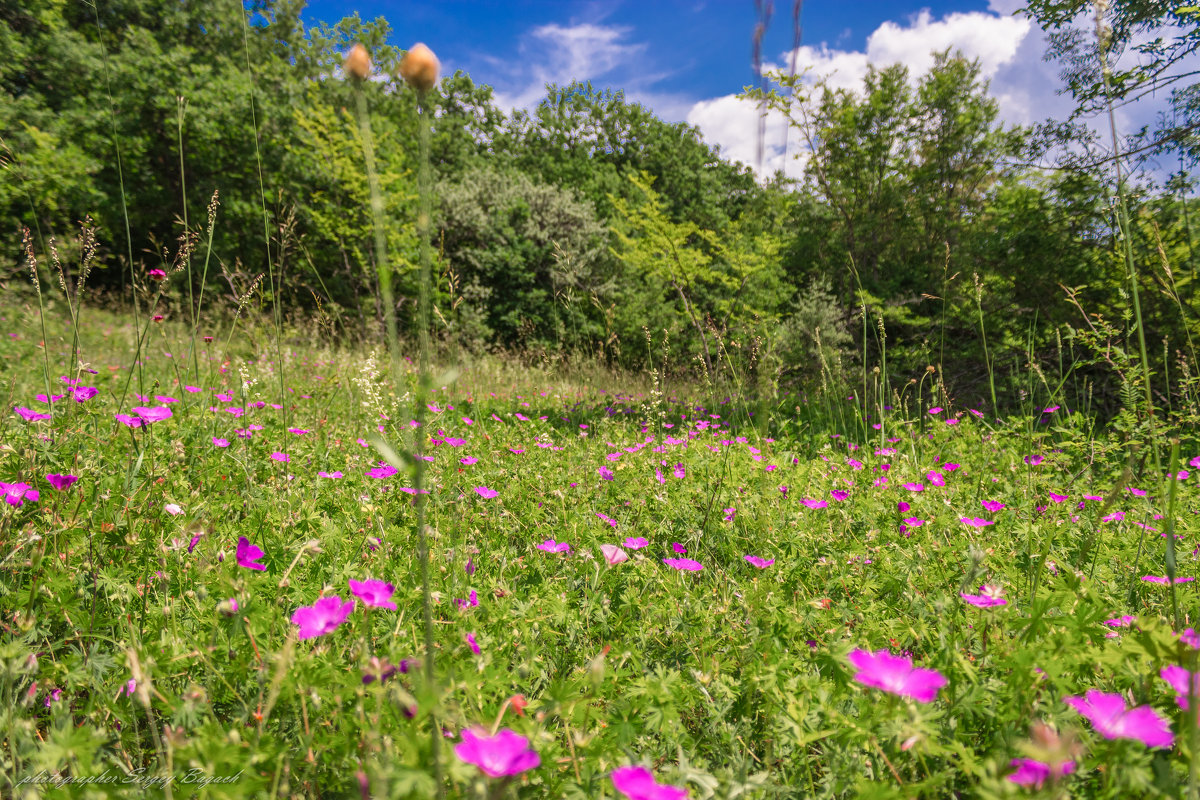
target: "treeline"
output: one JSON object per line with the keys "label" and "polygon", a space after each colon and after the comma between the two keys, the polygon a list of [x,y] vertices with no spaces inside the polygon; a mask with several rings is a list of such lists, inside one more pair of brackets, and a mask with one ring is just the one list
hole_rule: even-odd
{"label": "treeline", "polygon": [[[804,181],[756,181],[748,167],[726,161],[688,125],[666,123],[619,93],[586,85],[550,86],[537,109],[506,114],[493,103],[491,90],[461,73],[444,77],[432,95],[435,192],[435,325],[441,340],[469,351],[501,349],[571,358],[583,355],[637,368],[651,363],[710,375],[732,369],[762,380],[903,386],[931,373],[964,402],[991,404],[991,391],[1049,397],[1066,384],[1115,408],[1122,382],[1096,378],[1128,373],[1131,302],[1109,183],[1100,169],[1037,170],[1026,166],[1039,141],[1031,131],[1003,128],[975,64],[945,52],[930,73],[915,79],[899,67],[873,70],[857,94],[797,83],[758,100],[788,115],[809,150]],[[341,59],[354,41],[370,49],[377,78],[365,82],[400,320],[410,332],[416,315],[417,116],[415,95],[394,77],[401,52],[387,45],[388,24],[351,17],[331,26],[305,27],[296,0],[258,3],[247,18],[232,4],[129,0],[90,4],[0,2],[0,144],[4,170],[0,191],[10,288],[21,287],[23,227],[43,254],[52,236],[69,270],[81,219],[92,216],[102,248],[89,284],[117,304],[150,269],[177,264],[177,250],[212,240],[208,270],[172,276],[172,300],[181,316],[201,289],[242,303],[254,285],[254,301],[296,313],[327,315],[342,335],[376,336],[381,318],[367,176],[352,86],[341,77]],[[1142,266],[1142,303],[1164,396],[1177,381],[1196,321],[1189,209],[1171,192],[1135,196],[1135,250]]]}

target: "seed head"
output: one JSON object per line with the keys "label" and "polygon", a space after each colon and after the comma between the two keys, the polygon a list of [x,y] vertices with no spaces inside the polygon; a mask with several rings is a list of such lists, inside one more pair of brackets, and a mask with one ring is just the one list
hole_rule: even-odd
{"label": "seed head", "polygon": [[371,61],[367,49],[360,43],[355,43],[347,55],[343,65],[346,73],[359,80],[364,80],[368,77],[371,67]]}
{"label": "seed head", "polygon": [[422,92],[427,91],[433,87],[438,79],[440,64],[434,53],[424,43],[417,43],[407,51],[401,61],[399,69],[401,77],[413,88]]}

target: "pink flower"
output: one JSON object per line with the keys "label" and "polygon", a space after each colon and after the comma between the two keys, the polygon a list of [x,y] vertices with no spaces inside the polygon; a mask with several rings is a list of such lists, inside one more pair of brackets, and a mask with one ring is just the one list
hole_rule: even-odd
{"label": "pink flower", "polygon": [[923,484],[917,483],[906,483],[902,486],[909,491],[918,492],[924,491],[924,487]]}
{"label": "pink flower", "polygon": [[298,639],[306,639],[330,633],[342,624],[352,611],[354,606],[354,600],[343,601],[337,595],[318,599],[312,606],[297,608],[290,620],[299,627]]}
{"label": "pink flower", "polygon": [[66,474],[60,474],[52,473],[45,476],[48,483],[57,490],[62,491],[66,490],[78,480],[77,476]]}
{"label": "pink flower", "polygon": [[621,794],[630,800],[683,800],[688,796],[685,788],[657,783],[654,779],[652,772],[644,767],[636,766],[629,766],[616,769],[610,775],[614,788]]}
{"label": "pink flower", "polygon": [[611,469],[605,466],[598,467],[598,473],[603,480],[610,481],[614,481],[614,474]]}
{"label": "pink flower", "polygon": [[686,476],[685,467],[682,463],[677,463],[673,469],[673,475],[678,479],[682,479]]}
{"label": "pink flower", "polygon": [[1106,693],[1093,689],[1087,691],[1085,698],[1070,696],[1063,699],[1090,721],[1097,732],[1107,739],[1132,739],[1140,741],[1148,747],[1170,747],[1175,740],[1167,722],[1152,707],[1145,705],[1127,709],[1125,699],[1118,693]]}
{"label": "pink flower", "polygon": [[1006,504],[996,501],[985,501],[981,501],[981,506],[988,511],[994,513],[1006,508]]}
{"label": "pink flower", "polygon": [[600,550],[608,565],[613,566],[624,562],[628,560],[628,554],[618,546],[609,544],[601,544]]}
{"label": "pink flower", "polygon": [[1024,457],[1024,463],[1031,466],[1036,466],[1040,464],[1044,461],[1043,457],[1039,455],[1029,455]]}
{"label": "pink flower", "polygon": [[893,655],[884,650],[873,652],[857,649],[849,655],[849,661],[858,671],[854,676],[854,680],[871,687],[924,703],[932,702],[936,697],[938,690],[947,683],[947,679],[935,670],[915,668],[908,658]]}
{"label": "pink flower", "polygon": [[678,554],[687,554],[687,548],[678,542],[673,542],[672,547],[673,551]]}
{"label": "pink flower", "polygon": [[499,492],[488,487],[484,486],[479,486],[474,488],[477,494],[484,499],[491,499],[498,496]]}
{"label": "pink flower", "polygon": [[736,508],[723,508],[724,516],[723,520],[727,522],[731,522],[734,518],[736,513]]}
{"label": "pink flower", "polygon": [[285,453],[276,451],[272,453],[269,458],[279,462],[290,462],[290,456]]}
{"label": "pink flower", "polygon": [[985,519],[973,517],[972,518],[964,517],[959,520],[970,527],[986,527],[994,524],[994,522]]}
{"label": "pink flower", "polygon": [[615,528],[617,527],[617,521],[614,519],[603,514],[599,512],[594,512],[597,517],[604,522],[607,523],[610,527]]}
{"label": "pink flower", "polygon": [[999,606],[1007,604],[1007,600],[1003,598],[1000,587],[988,584],[980,585],[980,594],[974,595],[963,593],[959,595],[968,603],[974,606],[983,608]]}
{"label": "pink flower", "polygon": [[828,507],[828,502],[824,500],[819,500],[807,498],[802,498],[800,503],[811,509],[818,509]]}
{"label": "pink flower", "polygon": [[227,439],[218,437],[212,437],[212,442],[215,447],[222,448],[226,448],[229,446],[229,442]]}
{"label": "pink flower", "polygon": [[[1141,581],[1163,585],[1168,585],[1169,583],[1168,578],[1159,576],[1152,576],[1149,575],[1141,577]],[[1175,584],[1190,582],[1195,580],[1195,577],[1177,577],[1173,580]]]}
{"label": "pink flower", "polygon": [[836,501],[841,502],[846,500],[849,496],[849,492],[840,490],[831,490],[830,493],[831,497]]}
{"label": "pink flower", "polygon": [[367,606],[396,610],[397,606],[390,599],[394,592],[394,585],[381,580],[371,579],[364,581],[358,581],[350,579],[348,583],[352,594],[363,602]]}
{"label": "pink flower", "polygon": [[692,559],[679,558],[681,559],[670,558],[666,559],[662,559],[663,563],[677,570],[684,571],[699,571],[703,570],[703,565],[699,562]]}
{"label": "pink flower", "polygon": [[556,542],[552,539],[546,539],[543,543],[536,545],[537,549],[550,553],[570,552],[571,548],[569,544],[565,542]]}
{"label": "pink flower", "polygon": [[239,566],[252,570],[263,571],[266,569],[265,565],[257,563],[265,554],[264,551],[255,545],[251,544],[246,537],[241,536],[238,541],[236,553],[236,559]]}
{"label": "pink flower", "polygon": [[27,484],[21,482],[15,483],[8,483],[0,482],[0,494],[2,494],[6,503],[15,507],[21,507],[26,500],[33,502],[37,502],[40,498],[40,493]]}
{"label": "pink flower", "polygon": [[481,653],[481,649],[473,633],[466,633],[465,639],[474,654],[479,656]]}
{"label": "pink flower", "polygon": [[467,465],[472,465],[478,462],[478,458],[467,456],[460,459],[460,463]]}
{"label": "pink flower", "polygon": [[174,503],[168,503],[163,506],[164,512],[173,516],[177,516],[183,513],[182,507]]}
{"label": "pink flower", "polygon": [[17,406],[13,408],[16,413],[27,421],[47,420],[52,419],[52,415],[42,413],[25,407]]}
{"label": "pink flower", "polygon": [[[1176,665],[1170,665],[1160,670],[1160,677],[1170,685],[1177,693],[1176,701],[1179,707],[1186,710],[1189,706],[1188,700],[1189,690],[1192,694],[1200,695],[1200,674],[1191,673],[1184,668]],[[1188,686],[1190,675],[1192,686]]]}
{"label": "pink flower", "polygon": [[170,409],[166,406],[152,407],[144,407],[141,406],[132,408],[133,413],[142,419],[147,425],[156,422],[172,417],[173,415]]}
{"label": "pink flower", "polygon": [[1049,493],[1049,497],[1053,502],[1058,503],[1062,503],[1068,499],[1068,495],[1062,495],[1051,492]]}
{"label": "pink flower", "polygon": [[648,546],[649,543],[647,539],[643,537],[629,537],[624,540],[622,544],[629,549],[641,549]]}
{"label": "pink flower", "polygon": [[139,428],[144,425],[144,421],[140,418],[135,416],[123,414],[115,414],[113,418],[130,428]]}
{"label": "pink flower", "polygon": [[1037,790],[1041,789],[1047,779],[1056,780],[1074,772],[1075,762],[1067,761],[1053,765],[1030,759],[1013,759],[1010,764],[1018,769],[1008,776],[1009,781],[1024,786],[1030,786]]}
{"label": "pink flower", "polygon": [[774,559],[766,559],[753,555],[747,555],[743,558],[753,566],[763,569],[774,564]]}
{"label": "pink flower", "polygon": [[494,736],[487,736],[485,732],[463,729],[462,734],[463,741],[455,747],[455,753],[460,760],[478,767],[488,777],[503,777],[515,775],[538,767],[541,763],[539,755],[530,748],[529,740],[509,729],[502,729]]}

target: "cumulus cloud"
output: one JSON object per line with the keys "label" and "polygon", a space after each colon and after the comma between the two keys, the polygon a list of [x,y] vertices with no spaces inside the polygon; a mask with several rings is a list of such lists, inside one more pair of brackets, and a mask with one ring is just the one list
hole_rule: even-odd
{"label": "cumulus cloud", "polygon": [[[863,51],[843,50],[823,44],[797,48],[795,56],[798,71],[806,70],[810,81],[825,80],[831,87],[859,91],[870,66],[883,67],[898,63],[907,67],[914,82],[934,65],[934,53],[949,49],[979,61],[982,77],[993,82],[993,93],[1001,104],[1001,118],[1014,123],[1027,122],[1035,101],[1031,93],[1022,91],[1021,81],[997,80],[1002,76],[1020,77],[1020,61],[1029,58],[1040,65],[1041,52],[1040,37],[1029,35],[1033,25],[1026,19],[987,12],[951,13],[937,20],[924,10],[902,23],[887,20],[868,37]],[[733,95],[696,102],[686,120],[699,127],[709,143],[720,146],[724,154],[755,167],[765,176],[779,169],[792,176],[801,173],[805,152],[793,133],[785,148],[783,120],[776,115],[768,115],[762,165],[757,163],[760,110]],[[782,53],[778,63],[765,65],[767,69],[787,69],[793,53]]]}

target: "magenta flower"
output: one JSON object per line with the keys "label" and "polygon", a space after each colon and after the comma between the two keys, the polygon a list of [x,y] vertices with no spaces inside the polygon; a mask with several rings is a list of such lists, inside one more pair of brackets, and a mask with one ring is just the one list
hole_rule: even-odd
{"label": "magenta flower", "polygon": [[618,546],[609,544],[601,544],[600,550],[608,565],[613,566],[624,562],[628,560],[628,554]]}
{"label": "magenta flower", "polygon": [[673,476],[678,479],[682,479],[686,476],[685,467],[682,463],[677,463],[673,469]]}
{"label": "magenta flower", "polygon": [[167,273],[161,269],[150,269],[147,274],[153,281],[162,281],[166,279]]}
{"label": "magenta flower", "polygon": [[598,473],[603,480],[610,481],[614,481],[614,474],[611,469],[605,466],[598,467]]}
{"label": "magenta flower", "polygon": [[472,465],[478,462],[478,458],[467,456],[460,459],[460,463],[467,465]]}
{"label": "magenta flower", "polygon": [[465,639],[474,654],[477,655],[481,654],[481,649],[477,642],[474,633],[466,633]]}
{"label": "magenta flower", "polygon": [[1075,768],[1075,761],[1066,761],[1053,765],[1030,759],[1012,759],[1011,765],[1018,768],[1008,776],[1009,781],[1024,786],[1029,786],[1039,791],[1047,780],[1057,780],[1073,772]]}
{"label": "magenta flower", "polygon": [[372,478],[381,480],[392,476],[400,472],[397,468],[385,463],[384,463],[365,472],[365,475]]}
{"label": "magenta flower", "polygon": [[656,783],[652,771],[640,766],[628,766],[614,770],[610,776],[615,789],[630,800],[684,800],[687,796],[687,789],[680,787]]}
{"label": "magenta flower", "polygon": [[570,552],[571,546],[565,542],[556,542],[552,539],[546,539],[543,543],[536,545],[537,549],[550,553]]}
{"label": "magenta flower", "polygon": [[680,558],[670,558],[666,559],[661,559],[663,563],[677,570],[684,571],[690,571],[697,572],[703,570],[703,565],[699,562],[692,559]]}
{"label": "magenta flower", "polygon": [[226,448],[229,446],[229,442],[227,439],[218,437],[212,437],[212,442],[215,447],[222,448]]}
{"label": "magenta flower", "polygon": [[337,595],[318,599],[312,606],[300,607],[292,614],[291,621],[299,627],[298,639],[312,638],[330,633],[342,624],[354,608],[354,600],[343,601]]}
{"label": "magenta flower", "polygon": [[369,607],[375,607],[396,610],[397,606],[390,599],[394,592],[393,584],[380,580],[372,579],[359,582],[350,578],[349,585],[351,593]]}
{"label": "magenta flower", "polygon": [[255,545],[251,544],[246,537],[241,536],[238,541],[236,553],[236,559],[239,566],[252,570],[262,571],[266,569],[265,565],[257,563],[265,554],[264,551]]}
{"label": "magenta flower", "polygon": [[974,606],[984,608],[999,606],[1007,604],[1007,600],[1002,595],[1002,590],[997,586],[986,584],[980,586],[980,594],[974,595],[963,593],[959,595],[968,603]]}
{"label": "magenta flower", "polygon": [[499,492],[488,487],[484,486],[475,487],[475,492],[484,499],[491,499],[498,496]]}
{"label": "magenta flower", "polygon": [[1126,710],[1125,699],[1118,693],[1106,693],[1093,689],[1087,691],[1085,698],[1070,696],[1063,699],[1090,721],[1097,732],[1107,739],[1132,739],[1140,741],[1148,747],[1168,747],[1173,744],[1174,738],[1166,721],[1152,707],[1145,705]]}
{"label": "magenta flower", "polygon": [[747,555],[743,558],[753,566],[762,569],[770,566],[774,564],[774,559],[766,559],[753,555]]}
{"label": "magenta flower", "polygon": [[1006,504],[996,501],[981,501],[982,507],[988,511],[994,513],[1006,508]]}
{"label": "magenta flower", "polygon": [[672,542],[672,548],[675,553],[680,554],[687,554],[687,548],[679,542]]}
{"label": "magenta flower", "polygon": [[736,513],[736,508],[723,508],[724,516],[723,520],[727,522],[731,522],[734,518]]}
{"label": "magenta flower", "polygon": [[276,461],[285,463],[290,461],[290,456],[287,454],[282,452],[276,451],[271,454],[270,458]]}
{"label": "magenta flower", "polygon": [[932,470],[927,473],[925,477],[932,485],[940,487],[945,485],[945,480],[941,473]]}
{"label": "magenta flower", "polygon": [[994,522],[985,519],[974,517],[970,518],[965,517],[960,518],[961,522],[971,527],[986,527],[994,524]]}
{"label": "magenta flower", "polygon": [[849,656],[849,661],[859,671],[853,676],[855,680],[867,686],[925,703],[932,702],[936,697],[938,690],[947,683],[947,679],[935,670],[915,668],[910,659],[893,655],[883,649],[874,653],[857,648]]}
{"label": "magenta flower", "polygon": [[149,424],[171,418],[173,415],[170,409],[166,406],[150,407],[139,406],[132,408],[133,413],[142,419],[147,424]]}
{"label": "magenta flower", "polygon": [[[1141,577],[1141,581],[1163,585],[1168,585],[1169,581],[1167,577],[1146,575]],[[1190,582],[1195,580],[1195,577],[1177,577],[1173,580],[1175,584]]]}
{"label": "magenta flower", "polygon": [[463,729],[462,734],[463,741],[455,747],[455,753],[460,760],[478,767],[488,777],[505,777],[515,775],[538,767],[541,763],[539,755],[530,748],[529,740],[509,729],[502,729],[494,736],[488,736],[481,730],[477,732],[470,729]]}
{"label": "magenta flower", "polygon": [[902,487],[910,491],[917,492],[924,491],[924,486],[920,483],[905,483]]}
{"label": "magenta flower", "polygon": [[319,471],[318,476],[323,478],[330,479],[341,479],[345,475],[340,471],[335,471],[331,472],[325,471]]}
{"label": "magenta flower", "polygon": [[1129,627],[1137,620],[1136,616],[1125,615],[1120,617],[1105,620],[1103,624],[1112,627]]}
{"label": "magenta flower", "polygon": [[0,494],[3,494],[5,502],[10,505],[16,507],[22,506],[25,501],[37,502],[40,498],[40,493],[25,483],[8,483],[0,482]]}
{"label": "magenta flower", "polygon": [[1068,499],[1068,495],[1062,495],[1050,492],[1049,497],[1053,502],[1058,503],[1062,503]]}
{"label": "magenta flower", "polygon": [[113,418],[130,428],[139,428],[144,425],[144,421],[140,417],[124,414],[115,414]]}
{"label": "magenta flower", "polygon": [[67,489],[78,480],[77,476],[66,474],[48,474],[44,477],[56,490],[63,491]]}
{"label": "magenta flower", "polygon": [[1041,455],[1029,455],[1024,458],[1024,463],[1031,466],[1036,466],[1042,463],[1044,459]]}
{"label": "magenta flower", "polygon": [[13,408],[17,414],[27,421],[47,420],[52,419],[52,415],[42,413],[25,407],[17,406]]}
{"label": "magenta flower", "polygon": [[833,498],[835,500],[839,502],[845,501],[849,496],[849,492],[841,490],[831,490],[830,494]]}
{"label": "magenta flower", "polygon": [[[1189,706],[1188,700],[1189,690],[1193,694],[1200,696],[1200,674],[1191,673],[1184,668],[1176,665],[1171,665],[1163,668],[1160,672],[1161,679],[1167,682],[1177,693],[1176,701],[1179,707],[1186,710]],[[1189,688],[1189,676],[1193,685]]]}
{"label": "magenta flower", "polygon": [[77,403],[82,403],[94,397],[98,394],[99,390],[94,387],[79,386],[71,389],[70,394]]}
{"label": "magenta flower", "polygon": [[649,543],[647,539],[643,537],[629,537],[624,540],[622,544],[629,549],[641,549],[648,546]]}
{"label": "magenta flower", "polygon": [[819,500],[807,498],[802,498],[800,503],[811,509],[818,509],[828,507],[828,502],[824,500]]}
{"label": "magenta flower", "polygon": [[615,528],[617,527],[617,521],[614,519],[603,514],[599,512],[594,512],[597,517],[604,522],[607,523],[610,527]]}

